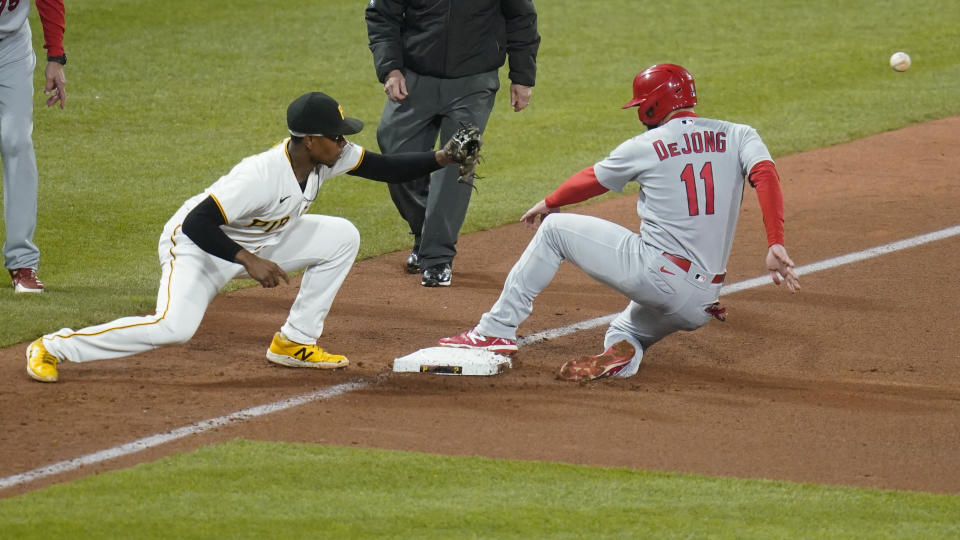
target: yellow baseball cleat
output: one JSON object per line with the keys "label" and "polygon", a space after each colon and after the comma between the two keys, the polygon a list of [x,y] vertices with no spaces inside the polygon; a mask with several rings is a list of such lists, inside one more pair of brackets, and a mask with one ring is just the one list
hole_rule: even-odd
{"label": "yellow baseball cleat", "polygon": [[26,352],[27,366],[27,372],[30,377],[38,381],[45,382],[57,382],[58,378],[58,370],[57,366],[60,360],[45,349],[42,338],[38,338],[30,344]]}
{"label": "yellow baseball cleat", "polygon": [[300,367],[324,369],[334,369],[346,367],[349,363],[346,356],[330,354],[315,344],[302,344],[291,341],[278,332],[276,333],[266,354],[267,359],[271,362],[290,367]]}

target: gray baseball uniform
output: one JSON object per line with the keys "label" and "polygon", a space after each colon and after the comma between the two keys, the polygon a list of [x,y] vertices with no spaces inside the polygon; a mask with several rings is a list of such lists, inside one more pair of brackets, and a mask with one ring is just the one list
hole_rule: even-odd
{"label": "gray baseball uniform", "polygon": [[27,17],[30,2],[22,1],[12,8],[0,9],[0,158],[2,165],[4,202],[5,240],[2,254],[6,268],[37,268],[39,261],[39,251],[33,240],[36,223],[38,183],[38,174],[32,138],[33,124],[33,74],[36,63],[31,32]]}
{"label": "gray baseball uniform", "polygon": [[516,327],[531,314],[534,298],[549,284],[563,260],[568,260],[591,276],[628,297],[631,302],[609,327],[605,339],[605,348],[625,339],[637,349],[633,360],[616,376],[627,377],[637,373],[644,350],[675,330],[694,330],[712,319],[706,309],[716,301],[723,281],[741,205],[745,179],[754,165],[772,158],[756,131],[751,126],[698,117],[690,113],[674,118],[656,128],[625,141],[607,157],[593,166],[600,185],[619,192],[632,180],[640,185],[638,212],[643,221],[639,233],[595,217],[560,213],[547,216],[516,265],[511,269],[499,299],[481,319],[476,330],[486,336],[516,339]]}

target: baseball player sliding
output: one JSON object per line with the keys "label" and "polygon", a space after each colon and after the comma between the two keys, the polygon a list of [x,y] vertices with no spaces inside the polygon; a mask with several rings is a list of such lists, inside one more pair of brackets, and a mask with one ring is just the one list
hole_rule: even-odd
{"label": "baseball player sliding", "polygon": [[[641,71],[633,81],[633,98],[623,108],[638,107],[639,119],[649,130],[622,143],[607,158],[571,176],[552,193],[529,209],[520,219],[529,227],[535,227],[538,215],[542,223],[530,243],[508,275],[500,297],[472,330],[439,340],[441,346],[482,349],[508,355],[517,352],[516,327],[531,314],[534,298],[549,284],[563,260],[568,260],[594,278],[630,298],[628,307],[616,317],[606,332],[603,353],[567,361],[559,370],[559,379],[582,381],[612,376],[627,377],[637,373],[644,351],[673,331],[698,329],[714,317],[723,320],[725,313],[717,301],[724,278],[739,214],[745,177],[757,191],[769,246],[765,262],[775,285],[784,281],[792,292],[800,291],[799,280],[784,245],[783,202],[778,174],[767,148],[753,127],[696,116],[693,108],[697,103],[694,79],[686,69],[672,64],[658,64]],[[619,225],[595,217],[553,213],[560,207],[589,199],[612,189],[620,193],[630,180],[640,184],[638,214],[643,218],[639,234]]]}
{"label": "baseball player sliding", "polygon": [[286,366],[328,369],[346,367],[347,357],[328,353],[317,345],[329,309],[356,256],[360,240],[356,227],[344,218],[306,214],[325,180],[345,173],[384,182],[401,182],[418,178],[451,163],[474,158],[462,146],[475,149],[480,143],[457,135],[439,151],[415,152],[382,156],[347,141],[343,136],[358,133],[363,127],[362,121],[344,116],[340,105],[325,93],[311,92],[296,98],[286,110],[290,137],[265,152],[246,158],[202,193],[187,200],[166,224],[157,247],[162,270],[155,314],[129,317],[79,330],[63,329],[35,340],[27,349],[27,374],[37,381],[57,382],[60,361],[82,362],[121,357],[189,340],[197,329],[210,302],[227,282],[236,277],[250,277],[269,289],[289,280],[286,272],[304,268],[301,286],[284,325],[274,336],[266,355],[269,361]]}

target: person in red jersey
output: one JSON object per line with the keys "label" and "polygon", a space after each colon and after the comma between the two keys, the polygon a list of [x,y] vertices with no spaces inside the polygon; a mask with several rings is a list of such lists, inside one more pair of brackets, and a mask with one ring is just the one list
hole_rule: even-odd
{"label": "person in red jersey", "polygon": [[[16,293],[42,293],[45,287],[37,277],[40,254],[33,238],[37,223],[38,173],[32,138],[33,124],[33,74],[36,62],[28,16],[30,5],[29,0],[10,0],[0,3],[0,160],[2,164],[4,204],[5,238],[2,255]],[[67,98],[63,68],[67,60],[63,45],[65,25],[64,5],[62,0],[35,0],[42,26],[46,52],[45,82],[44,92],[49,96],[46,101],[48,107],[58,104],[62,110]]]}
{"label": "person in red jersey", "polygon": [[[508,275],[500,298],[472,330],[439,340],[441,346],[487,350],[506,355],[517,351],[516,327],[531,314],[535,297],[550,283],[564,259],[630,299],[629,305],[613,321],[606,332],[603,353],[567,361],[560,369],[559,379],[581,381],[613,376],[628,377],[637,373],[644,351],[672,332],[698,329],[713,318],[723,319],[726,313],[717,301],[726,273],[745,185],[749,183],[757,191],[769,248],[764,262],[774,283],[785,281],[790,291],[800,291],[799,279],[784,245],[783,200],[778,173],[770,154],[756,130],[748,125],[700,117],[692,109],[697,103],[694,79],[685,68],[672,64],[657,64],[642,71],[633,80],[633,98],[623,108],[638,107],[639,120],[649,129],[623,142],[605,158],[575,174],[520,218],[531,228],[541,219],[537,233]],[[619,192],[631,181],[640,184],[637,209],[642,221],[639,233],[593,216],[555,213],[560,208],[613,190]]]}

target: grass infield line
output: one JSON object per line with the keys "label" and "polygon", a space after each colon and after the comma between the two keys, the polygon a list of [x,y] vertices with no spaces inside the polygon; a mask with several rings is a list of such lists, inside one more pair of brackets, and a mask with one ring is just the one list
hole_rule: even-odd
{"label": "grass infield line", "polygon": [[[71,471],[86,465],[90,465],[142,451],[159,445],[226,425],[239,422],[295,407],[306,403],[335,397],[369,386],[362,382],[350,382],[279,401],[242,410],[228,415],[202,421],[161,434],[149,436],[129,443],[69,460],[63,461],[0,479],[0,490],[34,481],[46,477]],[[931,242],[944,239],[960,234],[960,224],[948,228],[799,267],[795,270],[800,276],[868,259]],[[519,339],[518,345],[523,346],[563,336],[609,324],[620,313],[616,313],[557,328],[536,333]],[[720,296],[772,283],[770,276],[761,276],[725,286],[720,291]]]}

